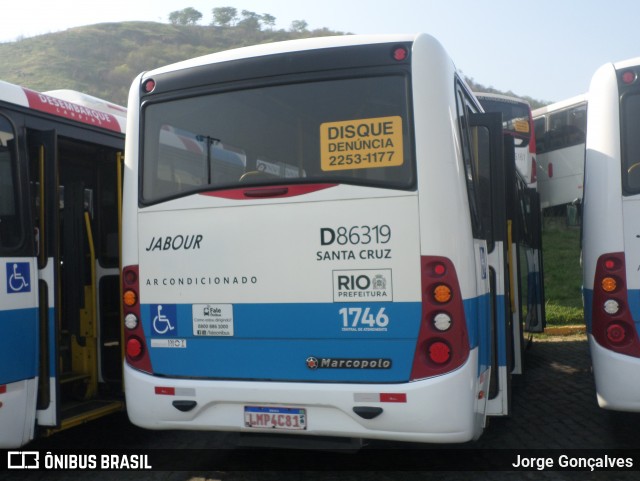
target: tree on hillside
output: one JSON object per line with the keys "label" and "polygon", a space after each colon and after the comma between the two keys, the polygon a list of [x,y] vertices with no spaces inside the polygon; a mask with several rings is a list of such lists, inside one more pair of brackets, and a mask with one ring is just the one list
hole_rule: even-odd
{"label": "tree on hillside", "polygon": [[176,25],[194,25],[201,20],[203,15],[198,11],[191,7],[189,7],[182,10],[171,12],[169,15],[169,20],[171,24]]}
{"label": "tree on hillside", "polygon": [[293,32],[305,32],[307,31],[308,23],[304,20],[293,20],[291,24],[290,30]]}
{"label": "tree on hillside", "polygon": [[261,16],[254,12],[246,10],[242,10],[241,14],[243,18],[239,21],[237,25],[244,28],[248,30],[260,30],[260,26]]}
{"label": "tree on hillside", "polygon": [[266,13],[261,16],[261,23],[265,26],[271,29],[275,26],[276,21],[275,17],[269,14]]}
{"label": "tree on hillside", "polygon": [[212,10],[213,16],[213,20],[212,25],[217,26],[227,27],[234,26],[238,19],[237,9],[232,7],[217,7]]}

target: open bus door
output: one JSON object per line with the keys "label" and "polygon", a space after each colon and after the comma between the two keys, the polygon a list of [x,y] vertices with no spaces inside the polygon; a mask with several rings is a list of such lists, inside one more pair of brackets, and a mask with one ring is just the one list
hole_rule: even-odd
{"label": "open bus door", "polygon": [[40,304],[47,307],[42,310],[40,394],[38,398],[38,425],[50,429],[65,429],[122,409],[121,390],[121,353],[119,313],[119,252],[118,233],[119,225],[117,173],[120,155],[113,149],[58,136],[56,132],[28,130],[27,140],[30,163],[32,193],[36,226],[39,233],[39,254]]}
{"label": "open bus door", "polygon": [[[475,155],[479,176],[482,180],[478,194],[481,199],[481,207],[487,245],[487,258],[490,289],[490,319],[489,334],[491,341],[490,377],[488,397],[486,408],[486,415],[508,415],[510,408],[511,376],[509,366],[511,362],[513,340],[511,332],[510,281],[508,256],[511,228],[508,220],[507,191],[510,175],[504,165],[510,161],[505,157],[504,139],[502,133],[502,115],[498,113],[485,113],[471,115],[470,124],[474,128],[478,146],[485,146],[476,149]],[[511,138],[511,152],[513,152],[513,142]]]}
{"label": "open bus door", "polygon": [[37,342],[39,325],[38,304],[38,280],[34,236],[29,219],[28,194],[21,181],[26,175],[26,169],[19,162],[17,135],[8,118],[0,113],[0,330],[4,344],[0,352],[0,448],[18,447],[30,441],[34,435],[39,355]]}
{"label": "open bus door", "polygon": [[510,204],[514,206],[512,213],[513,219],[513,228],[512,251],[510,257],[512,293],[513,331],[514,346],[512,374],[522,374],[524,369],[523,362],[523,352],[525,344],[524,332],[542,332],[545,326],[544,291],[542,264],[541,220],[540,197],[536,189],[529,188],[521,177],[516,174],[516,182],[512,191],[513,199]]}

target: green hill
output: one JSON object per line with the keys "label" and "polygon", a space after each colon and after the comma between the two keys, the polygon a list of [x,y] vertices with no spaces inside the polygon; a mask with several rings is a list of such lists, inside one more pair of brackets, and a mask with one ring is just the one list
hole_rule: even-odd
{"label": "green hill", "polygon": [[122,22],[97,24],[0,44],[0,79],[39,91],[43,91],[63,88],[77,90],[124,105],[126,101],[129,87],[134,77],[142,71],[213,52],[255,44],[309,37],[341,34],[327,29],[299,32],[250,29],[241,27],[185,26],[148,22]]}
{"label": "green hill", "polygon": [[[91,25],[0,44],[0,79],[38,91],[61,89],[72,89],[125,105],[130,85],[134,77],[140,72],[179,61],[210,53],[249,45],[309,37],[343,34],[326,28],[309,31],[266,30],[242,26],[226,27],[169,24],[150,22],[122,22]],[[466,79],[473,90],[503,93],[477,83],[471,79]],[[524,96],[535,108],[546,103]]]}

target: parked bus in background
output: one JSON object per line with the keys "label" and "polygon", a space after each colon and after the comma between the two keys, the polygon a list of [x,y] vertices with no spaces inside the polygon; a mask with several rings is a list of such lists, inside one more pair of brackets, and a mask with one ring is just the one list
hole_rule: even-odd
{"label": "parked bus in background", "polygon": [[[83,94],[60,90],[55,97],[0,81],[0,271],[0,327],[3,343],[0,356],[0,448],[14,448],[24,445],[38,435],[80,424],[123,408],[119,262],[119,223],[121,154],[124,148],[125,109],[104,101],[98,101],[100,109],[83,103]],[[67,95],[73,95],[75,102],[67,100]]]}
{"label": "parked bus in background", "polygon": [[541,198],[541,205],[543,209],[552,207],[581,202],[583,194],[585,139],[587,124],[587,96],[583,94],[575,97],[540,108],[533,111],[534,127],[537,140],[538,162],[538,188]]}
{"label": "parked bus in background", "polygon": [[582,254],[585,316],[598,401],[602,408],[624,411],[640,411],[640,277],[637,270],[640,265],[640,138],[638,131],[640,124],[640,57],[631,60],[604,65],[595,72],[590,85],[586,145]]}
{"label": "parked bus in background", "polygon": [[[480,102],[485,112],[496,112],[502,114],[503,131],[514,138],[514,147],[515,163],[520,189],[530,189],[530,191],[522,194],[519,198],[529,200],[518,207],[526,212],[526,220],[512,226],[517,235],[512,235],[511,242],[510,255],[520,254],[510,261],[514,264],[519,262],[519,268],[510,272],[511,276],[520,273],[520,279],[512,279],[512,284],[519,287],[512,292],[512,314],[514,318],[513,328],[521,330],[521,323],[516,321],[521,318],[525,319],[525,332],[543,332],[546,322],[544,308],[542,249],[541,218],[531,222],[531,217],[539,217],[541,208],[537,185],[536,138],[533,126],[532,112],[528,102],[520,98],[491,93],[481,93],[475,92],[476,96]],[[516,331],[515,338],[519,337],[520,333]],[[522,372],[520,367],[516,372]],[[517,243],[521,244],[515,249]]]}
{"label": "parked bus in background", "polygon": [[536,139],[533,124],[531,108],[528,102],[520,98],[492,93],[481,93],[475,92],[476,96],[480,102],[485,112],[498,112],[502,114],[504,132],[514,137],[516,168],[526,183],[528,187],[536,189],[537,183]]}
{"label": "parked bus in background", "polygon": [[510,375],[522,344],[513,337],[510,296],[508,243],[510,216],[516,215],[516,184],[512,141],[505,150],[500,115],[484,113],[439,43],[429,35],[412,36],[342,36],[268,44],[213,54],[141,74],[133,83],[129,94],[123,215],[123,287],[126,355],[125,388],[128,415],[134,424],[151,429],[221,430],[248,433],[310,435],[426,442],[462,442],[479,437],[489,416],[509,413]]}

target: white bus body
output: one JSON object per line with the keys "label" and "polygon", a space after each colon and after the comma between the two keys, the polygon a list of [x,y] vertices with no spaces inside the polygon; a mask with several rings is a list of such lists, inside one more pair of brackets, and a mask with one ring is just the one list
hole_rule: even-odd
{"label": "white bus body", "polygon": [[122,345],[120,341],[119,216],[121,157],[124,146],[125,110],[110,103],[76,93],[77,102],[0,81],[0,272],[0,330],[4,344],[0,355],[0,448],[17,448],[31,441],[35,436],[78,425],[122,409]]}
{"label": "white bus body", "polygon": [[585,180],[583,215],[583,278],[586,321],[598,402],[602,408],[624,411],[640,411],[640,280],[637,273],[640,262],[639,230],[640,226],[640,148],[638,130],[640,123],[640,57],[628,61],[603,65],[594,75],[590,85],[586,145]]}
{"label": "white bus body", "polygon": [[538,188],[541,198],[541,208],[547,208],[581,201],[583,194],[584,164],[586,126],[587,116],[587,95],[581,95],[540,108],[533,111],[534,127],[537,141],[538,161]]}
{"label": "white bus body", "polygon": [[187,429],[319,435],[426,442],[464,442],[481,435],[487,414],[507,415],[512,354],[511,320],[507,313],[506,225],[501,127],[495,116],[480,113],[480,108],[439,43],[428,35],[410,36],[345,36],[268,44],[213,54],[142,74],[133,82],[129,99],[123,222],[123,278],[126,348],[125,380],[128,415],[133,423],[150,429]]}

